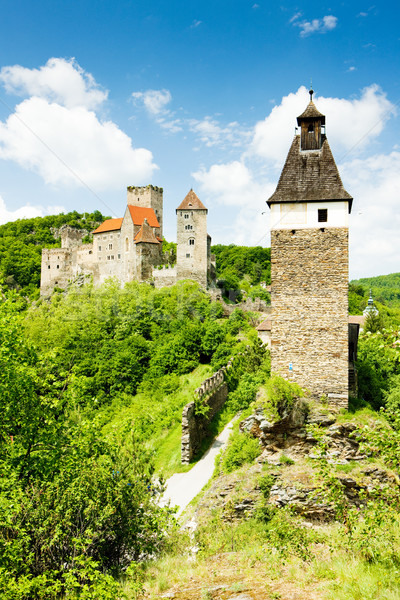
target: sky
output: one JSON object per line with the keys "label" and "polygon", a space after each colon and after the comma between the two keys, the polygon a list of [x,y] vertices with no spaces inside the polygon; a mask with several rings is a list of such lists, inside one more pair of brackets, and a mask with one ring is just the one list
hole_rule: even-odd
{"label": "sky", "polygon": [[326,115],[326,133],[346,190],[354,197],[350,226],[350,278],[365,277],[400,272],[400,151],[399,2],[371,3],[360,1],[291,3],[268,0],[161,1],[123,0],[3,0],[0,23],[0,223],[20,218],[72,211],[90,212],[96,209],[111,217],[124,215],[127,186],[153,184],[164,188],[164,234],[167,240],[176,240],[175,209],[192,187],[208,210],[208,229],[214,243],[270,246],[268,197],[273,193],[294,135],[297,116],[306,108],[311,83],[317,108]]}

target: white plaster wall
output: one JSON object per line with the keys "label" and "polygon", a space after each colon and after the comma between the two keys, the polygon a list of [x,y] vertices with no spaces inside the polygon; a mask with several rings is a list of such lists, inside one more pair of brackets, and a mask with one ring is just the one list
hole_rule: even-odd
{"label": "white plaster wall", "polygon": [[[349,220],[348,217],[348,201],[326,201],[324,202],[294,203],[271,204],[271,229],[301,229],[312,228],[335,227],[348,227]],[[328,209],[328,221],[324,223],[318,222],[318,209]]]}

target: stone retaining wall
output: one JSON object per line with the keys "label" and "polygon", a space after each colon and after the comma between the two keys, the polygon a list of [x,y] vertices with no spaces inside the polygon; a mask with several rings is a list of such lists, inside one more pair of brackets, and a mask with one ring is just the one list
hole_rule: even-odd
{"label": "stone retaining wall", "polygon": [[[214,416],[221,410],[227,398],[228,394],[227,372],[233,368],[237,367],[246,355],[243,352],[231,358],[227,364],[204,381],[194,392],[195,399],[184,407],[182,415],[182,430],[181,453],[181,460],[182,464],[189,464],[191,460],[199,450],[203,441],[209,434],[209,425]],[[205,414],[196,414],[196,403],[201,399],[206,408]],[[250,351],[250,346],[246,348]]]}

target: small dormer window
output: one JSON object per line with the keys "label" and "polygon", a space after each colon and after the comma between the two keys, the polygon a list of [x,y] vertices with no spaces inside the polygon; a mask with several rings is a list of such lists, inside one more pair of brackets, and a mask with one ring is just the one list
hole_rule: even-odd
{"label": "small dormer window", "polygon": [[322,223],[326,223],[328,220],[328,209],[318,209],[318,222]]}

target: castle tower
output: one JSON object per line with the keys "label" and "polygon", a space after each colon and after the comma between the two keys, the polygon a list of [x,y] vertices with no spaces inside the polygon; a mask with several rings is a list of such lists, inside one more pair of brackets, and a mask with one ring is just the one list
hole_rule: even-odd
{"label": "castle tower", "polygon": [[344,188],[324,132],[325,118],[315,107],[310,89],[310,101],[306,109],[297,119],[301,135],[295,135],[275,192],[268,201],[271,212],[271,304],[271,352],[272,370],[310,390],[313,397],[318,399],[325,394],[332,406],[347,407],[348,399],[348,215],[351,210],[352,198]]}
{"label": "castle tower", "polygon": [[210,267],[210,251],[211,239],[207,234],[207,215],[208,211],[196,195],[192,189],[190,191],[176,210],[177,216],[177,279],[193,279],[199,282],[202,286],[207,287],[208,275]]}
{"label": "castle tower", "polygon": [[160,237],[163,238],[163,189],[156,186],[149,185],[143,187],[127,186],[127,205],[141,207],[151,208],[154,210],[160,226]]}

